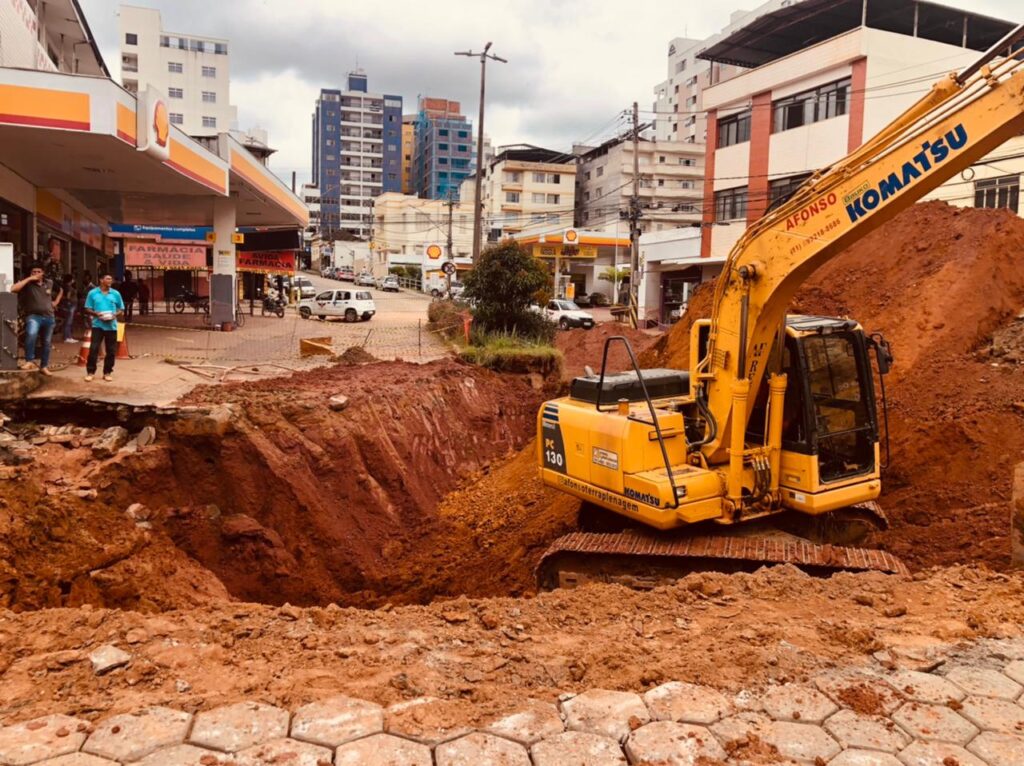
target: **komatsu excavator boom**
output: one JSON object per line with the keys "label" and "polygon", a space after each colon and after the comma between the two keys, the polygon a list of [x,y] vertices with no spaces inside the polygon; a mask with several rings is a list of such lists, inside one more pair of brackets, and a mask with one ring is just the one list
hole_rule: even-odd
{"label": "komatsu excavator boom", "polygon": [[861,147],[804,183],[789,200],[752,225],[732,249],[715,289],[712,316],[692,324],[689,370],[640,370],[634,357],[632,372],[583,376],[573,381],[569,396],[545,403],[538,414],[538,461],[544,483],[627,519],[635,529],[611,532],[578,532],[554,542],[538,566],[542,586],[567,585],[583,579],[656,579],[703,567],[732,569],[788,561],[812,570],[855,569],[903,570],[902,563],[883,552],[815,543],[765,524],[765,518],[785,517],[790,528],[828,528],[830,524],[793,524],[793,519],[842,521],[831,527],[847,531],[850,519],[884,526],[884,517],[874,502],[881,492],[878,418],[870,352],[883,376],[893,360],[881,335],[868,335],[851,319],[786,315],[794,294],[813,271],[1015,135],[1024,133],[1024,61],[1008,54],[1024,37],[1024,24],[994,46],[975,64],[936,83],[928,94]]}

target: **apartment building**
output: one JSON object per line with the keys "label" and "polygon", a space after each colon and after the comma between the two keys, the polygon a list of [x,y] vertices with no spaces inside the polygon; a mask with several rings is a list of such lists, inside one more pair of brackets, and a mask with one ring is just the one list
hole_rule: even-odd
{"label": "apartment building", "polygon": [[459,102],[438,98],[421,97],[415,127],[415,150],[413,154],[413,186],[415,194],[426,199],[457,199],[461,182],[475,170],[474,145],[471,122],[462,114]]}
{"label": "apartment building", "polygon": [[172,32],[163,29],[160,12],[154,9],[123,5],[119,8],[119,34],[122,86],[133,94],[152,86],[167,97],[170,122],[194,137],[211,136],[237,129],[237,110],[230,102],[229,44],[226,39]]}
{"label": "apartment building", "polygon": [[791,4],[793,0],[770,0],[752,11],[740,10],[731,13],[729,25],[715,35],[702,39],[680,37],[672,39],[669,44],[667,60],[667,78],[654,87],[654,136],[656,140],[704,144],[707,125],[703,104],[703,90],[742,71],[742,67],[730,62],[710,61],[697,57],[701,51],[757,17]]}
{"label": "apartment building", "polygon": [[320,228],[320,189],[314,184],[307,183],[302,185],[299,195],[309,212],[309,219],[307,227],[303,233],[303,238],[304,248],[307,252],[311,252],[311,244]]}
{"label": "apartment building", "polygon": [[[508,236],[517,236],[569,228],[573,225],[577,169],[572,155],[530,145],[500,146],[493,160],[485,168],[482,184],[483,229],[488,241],[497,241]],[[475,175],[462,182],[461,197],[471,210],[475,194]]]}
{"label": "apartment building", "polygon": [[320,227],[326,239],[341,231],[363,239],[369,239],[374,198],[388,192],[400,192],[402,181],[402,96],[368,92],[368,77],[361,69],[348,74],[346,90],[322,89],[316,103],[312,121],[312,181],[321,191]]}
{"label": "apartment building", "polygon": [[[639,192],[641,208],[640,228],[642,232],[655,231],[690,225],[700,222],[703,193],[703,147],[687,142],[640,139],[639,144]],[[613,230],[618,226],[619,219],[627,215],[633,191],[634,165],[632,139],[618,136],[596,147],[575,147],[578,162],[575,224],[589,230],[606,231]]]}
{"label": "apartment building", "polygon": [[0,66],[43,71],[110,76],[88,24],[77,0],[56,0],[44,3],[33,0],[10,0],[0,4]]}
{"label": "apartment building", "polygon": [[418,115],[414,114],[405,114],[402,119],[402,141],[401,145],[402,157],[401,193],[406,195],[414,194],[413,159],[415,152],[415,125]]}
{"label": "apartment building", "polygon": [[[703,90],[708,123],[703,210],[702,257],[724,258],[748,225],[782,202],[815,170],[827,167],[863,143],[924,94],[935,80],[970,63],[1014,27],[1013,23],[954,8],[910,0],[803,0],[762,15],[702,50],[698,57],[712,63],[728,63],[745,67],[740,74]],[[939,188],[929,196],[967,205],[1019,207],[1022,139],[1017,138],[991,155],[1008,158],[993,165],[987,158],[965,175]]]}

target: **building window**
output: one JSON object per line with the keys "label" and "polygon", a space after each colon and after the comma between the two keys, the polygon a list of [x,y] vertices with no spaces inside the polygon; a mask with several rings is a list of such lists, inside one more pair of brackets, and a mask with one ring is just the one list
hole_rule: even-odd
{"label": "building window", "polygon": [[169,120],[171,124],[178,125],[182,125],[184,122],[183,114],[179,113],[175,113],[171,112],[169,115]]}
{"label": "building window", "polygon": [[689,96],[686,101],[686,105],[690,107],[695,107],[697,103],[697,95]]}
{"label": "building window", "polygon": [[448,163],[448,158],[442,157],[438,159],[438,164],[441,165],[447,165]]}
{"label": "building window", "polygon": [[560,195],[556,194],[548,194],[546,200],[547,204],[554,204],[556,205],[560,203]]}
{"label": "building window", "polygon": [[521,172],[511,171],[504,171],[504,181],[507,183],[521,183],[522,179],[522,175]]}
{"label": "building window", "polygon": [[133,45],[133,46],[138,44],[138,38],[137,34],[133,33],[126,33],[125,37],[125,41],[126,45]]}
{"label": "building window", "polygon": [[687,189],[694,189],[694,182],[687,180],[681,180],[680,183],[680,188]]}
{"label": "building window", "polygon": [[179,99],[183,98],[183,89],[179,88],[171,87],[168,90],[168,96],[171,98],[175,98]]}
{"label": "building window", "polygon": [[447,137],[449,134],[449,130],[447,129],[439,129],[438,131],[438,135],[443,137]]}
{"label": "building window", "polygon": [[1015,213],[1019,210],[1020,178],[1018,174],[996,178],[980,180],[975,182],[975,207],[996,208],[1006,208]]}
{"label": "building window", "polygon": [[768,212],[783,204],[790,198],[811,174],[806,173],[779,179],[773,180],[769,182],[769,201]]}
{"label": "building window", "polygon": [[217,128],[217,122],[215,117],[207,116],[202,116],[202,127],[207,128]]}
{"label": "building window", "polygon": [[596,168],[596,177],[600,177],[603,176],[604,172],[604,166],[603,166]]}
{"label": "building window", "polygon": [[214,53],[220,55],[227,55],[228,51],[227,44],[225,43],[214,43]]}
{"label": "building window", "polygon": [[168,72],[173,73],[183,73],[183,64],[179,62],[168,62]]}
{"label": "building window", "polygon": [[325,145],[329,147],[334,147],[335,143],[334,139],[326,139],[325,144]]}
{"label": "building window", "polygon": [[461,144],[457,146],[457,151],[465,153],[469,151],[469,146],[465,144]]}
{"label": "building window", "polygon": [[438,150],[441,151],[447,151],[449,147],[450,146],[446,143],[439,143],[438,146]]}
{"label": "building window", "polygon": [[520,193],[518,192],[509,191],[505,193],[505,201],[511,203],[520,203]]}
{"label": "building window", "polygon": [[546,195],[543,193],[532,193],[532,203],[538,203],[543,204],[545,201]]}
{"label": "building window", "polygon": [[841,80],[773,102],[773,132],[780,132],[816,122],[847,114],[851,84],[851,78]]}
{"label": "building window", "polygon": [[731,189],[715,192],[714,196],[715,206],[715,221],[721,221],[741,220],[746,218],[747,211],[748,193],[747,187],[738,187]]}
{"label": "building window", "polygon": [[750,110],[718,120],[718,135],[717,148],[722,148],[750,141],[750,133],[751,115]]}
{"label": "building window", "polygon": [[601,187],[597,187],[595,191],[596,197],[596,199],[599,199],[603,197],[603,188]]}
{"label": "building window", "polygon": [[676,74],[685,70],[687,66],[686,58],[676,63]]}
{"label": "building window", "polygon": [[208,78],[216,78],[216,67],[210,66],[202,66],[202,76]]}
{"label": "building window", "polygon": [[216,93],[214,92],[202,91],[202,101],[205,103],[216,103]]}
{"label": "building window", "polygon": [[325,126],[326,131],[331,132],[335,132],[336,128],[336,126],[329,124]]}
{"label": "building window", "polygon": [[664,164],[666,161],[666,156],[663,155],[659,155],[659,164]]}
{"label": "building window", "polygon": [[657,186],[659,187],[663,187],[665,182],[664,183],[664,179],[658,179],[657,182]]}
{"label": "building window", "polygon": [[586,171],[584,175],[585,182],[586,181],[590,181],[591,179],[591,173],[590,171]]}
{"label": "building window", "polygon": [[457,168],[467,168],[469,163],[469,159],[455,159],[452,161],[452,165]]}

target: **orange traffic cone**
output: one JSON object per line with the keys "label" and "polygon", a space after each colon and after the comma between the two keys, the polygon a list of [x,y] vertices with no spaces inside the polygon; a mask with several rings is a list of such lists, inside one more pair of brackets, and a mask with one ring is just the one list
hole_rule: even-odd
{"label": "orange traffic cone", "polygon": [[91,322],[87,322],[85,335],[81,341],[80,350],[77,362],[77,366],[87,366],[89,352],[91,345]]}
{"label": "orange traffic cone", "polygon": [[118,326],[120,331],[119,333],[120,337],[117,348],[116,359],[129,359],[131,358],[128,350],[126,326],[119,324]]}

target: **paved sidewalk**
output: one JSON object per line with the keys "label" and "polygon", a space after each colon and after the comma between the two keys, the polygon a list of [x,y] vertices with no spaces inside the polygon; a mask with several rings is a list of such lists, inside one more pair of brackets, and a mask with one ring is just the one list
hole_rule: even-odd
{"label": "paved sidewalk", "polygon": [[[57,714],[0,728],[0,765],[107,766],[132,763],[147,766],[328,766],[398,766],[406,764],[428,766],[613,766],[617,765],[700,766],[790,764],[841,766],[1021,766],[1024,762],[1024,640],[983,641],[943,657],[921,658],[898,665],[882,652],[877,667],[834,670],[804,682],[771,687],[759,694],[728,695],[708,687],[670,681],[641,694],[595,689],[562,697],[557,704],[534,700],[516,701],[510,714],[468,726],[452,716],[441,699],[419,698],[384,708],[372,702],[339,696],[308,704],[291,711],[255,700],[192,713],[156,706],[96,722]],[[92,654],[97,673],[122,673],[132,656],[114,647],[104,647]]]}

